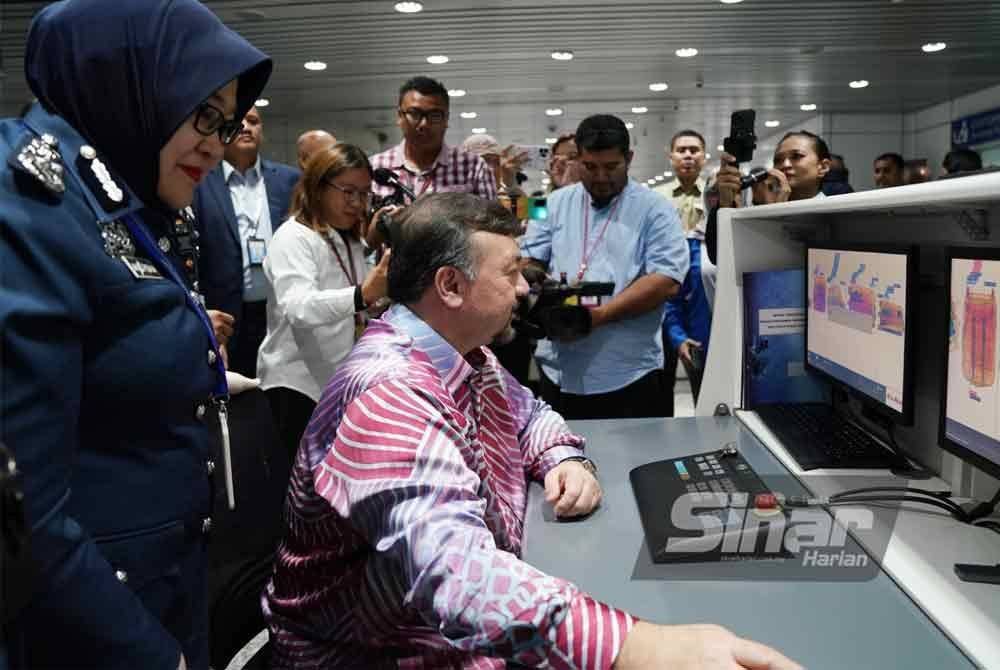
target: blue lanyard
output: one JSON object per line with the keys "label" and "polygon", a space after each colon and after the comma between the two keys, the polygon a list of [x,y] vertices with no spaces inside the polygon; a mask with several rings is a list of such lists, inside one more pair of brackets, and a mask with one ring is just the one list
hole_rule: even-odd
{"label": "blue lanyard", "polygon": [[179,287],[183,291],[187,304],[198,316],[209,338],[212,349],[216,354],[215,364],[217,378],[213,395],[216,400],[228,400],[229,391],[226,379],[225,368],[211,322],[204,307],[196,300],[173,264],[161,250],[145,227],[134,214],[129,214],[122,218],[126,226],[136,242],[162,274]]}

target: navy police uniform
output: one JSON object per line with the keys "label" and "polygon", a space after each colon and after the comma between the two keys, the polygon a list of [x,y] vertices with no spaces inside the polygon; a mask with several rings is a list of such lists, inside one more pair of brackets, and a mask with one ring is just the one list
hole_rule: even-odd
{"label": "navy police uniform", "polygon": [[175,222],[143,206],[74,129],[36,104],[24,120],[0,121],[0,273],[0,335],[2,339],[2,441],[14,451],[23,477],[32,553],[37,567],[30,603],[15,622],[9,645],[12,659],[25,652],[24,667],[114,667],[175,668],[182,650],[190,668],[207,666],[205,567],[212,475],[206,410],[219,381],[212,337],[182,288],[158,272],[122,223],[126,216],[138,217],[162,250],[182,267],[185,261],[176,256]]}

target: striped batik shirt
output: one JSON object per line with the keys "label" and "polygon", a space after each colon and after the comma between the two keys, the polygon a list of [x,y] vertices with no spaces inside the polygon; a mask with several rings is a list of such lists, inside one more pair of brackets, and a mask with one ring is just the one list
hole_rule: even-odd
{"label": "striped batik shirt", "polygon": [[430,668],[501,669],[508,659],[529,667],[608,669],[634,622],[630,615],[595,601],[568,582],[542,573],[520,560],[528,478],[539,480],[561,460],[582,455],[583,439],[569,432],[562,418],[513,379],[485,347],[463,356],[405,306],[396,305],[371,325],[325,389],[300,445],[285,505],[286,531],[262,602],[273,644],[272,668]]}
{"label": "striped batik shirt", "polygon": [[[443,144],[440,153],[430,168],[422,171],[405,158],[405,141],[370,158],[373,169],[388,168],[396,174],[400,182],[409,188],[418,196],[428,193],[455,192],[471,193],[490,200],[496,199],[495,177],[491,169],[481,157],[460,148]],[[394,191],[393,187],[382,186],[373,181],[372,185],[373,193],[381,197],[391,195]]]}

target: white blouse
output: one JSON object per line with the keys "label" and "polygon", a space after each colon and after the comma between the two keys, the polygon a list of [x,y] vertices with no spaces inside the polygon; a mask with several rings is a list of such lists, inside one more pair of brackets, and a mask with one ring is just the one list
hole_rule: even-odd
{"label": "white blouse", "polygon": [[[321,394],[340,362],[350,351],[354,342],[355,325],[354,284],[342,268],[324,236],[290,217],[275,232],[263,266],[267,282],[267,333],[259,350],[257,366],[262,389],[281,387],[295,390],[318,402]],[[336,247],[345,266],[353,270],[360,284],[367,271],[362,243],[351,239],[349,255],[342,236],[334,230],[329,238]]]}

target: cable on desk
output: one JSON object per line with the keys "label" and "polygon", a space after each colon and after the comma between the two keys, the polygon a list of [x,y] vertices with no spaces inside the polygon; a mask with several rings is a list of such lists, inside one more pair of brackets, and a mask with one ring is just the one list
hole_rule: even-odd
{"label": "cable on desk", "polygon": [[848,496],[839,496],[835,498],[810,498],[802,496],[792,496],[785,499],[784,504],[793,507],[802,507],[849,504],[871,502],[908,502],[935,506],[945,510],[958,521],[965,523],[969,522],[968,514],[962,508],[952,501],[933,497],[912,495],[855,495]]}

